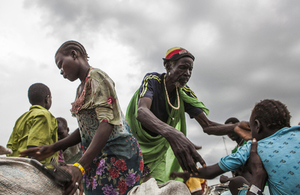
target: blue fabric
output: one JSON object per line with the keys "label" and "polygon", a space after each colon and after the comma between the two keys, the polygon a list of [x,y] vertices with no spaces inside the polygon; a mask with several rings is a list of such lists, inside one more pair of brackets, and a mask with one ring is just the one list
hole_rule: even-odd
{"label": "blue fabric", "polygon": [[[258,141],[257,151],[268,174],[268,179],[269,189],[271,194],[300,194],[300,139],[299,141],[300,133],[300,126],[294,126],[290,128],[286,127],[279,130],[272,135],[262,140]],[[222,170],[226,172],[235,170],[246,163],[250,155],[251,143],[253,142],[248,140],[247,144],[239,148],[236,153],[221,158],[219,165]]]}

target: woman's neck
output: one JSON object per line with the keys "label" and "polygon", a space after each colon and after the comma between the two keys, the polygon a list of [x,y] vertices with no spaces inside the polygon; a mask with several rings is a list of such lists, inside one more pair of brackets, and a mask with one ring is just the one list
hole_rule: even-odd
{"label": "woman's neck", "polygon": [[83,65],[80,70],[79,78],[81,81],[81,83],[84,83],[87,76],[89,72],[90,68],[91,67],[87,64],[88,65]]}

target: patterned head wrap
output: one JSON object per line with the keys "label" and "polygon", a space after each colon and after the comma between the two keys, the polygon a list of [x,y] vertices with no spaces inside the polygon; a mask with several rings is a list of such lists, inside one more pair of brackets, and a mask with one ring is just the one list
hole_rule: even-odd
{"label": "patterned head wrap", "polygon": [[183,57],[189,57],[193,59],[194,60],[195,58],[190,52],[183,48],[179,47],[174,47],[170,49],[166,52],[165,58],[163,58],[164,62],[164,64],[169,61],[175,61]]}

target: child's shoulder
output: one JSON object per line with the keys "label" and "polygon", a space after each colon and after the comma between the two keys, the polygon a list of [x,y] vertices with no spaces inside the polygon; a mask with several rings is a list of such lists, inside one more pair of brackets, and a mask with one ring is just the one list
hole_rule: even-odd
{"label": "child's shoulder", "polygon": [[31,115],[36,116],[41,116],[52,117],[50,118],[54,117],[50,111],[43,107],[39,105],[33,105],[32,107],[31,105],[30,111],[29,111]]}

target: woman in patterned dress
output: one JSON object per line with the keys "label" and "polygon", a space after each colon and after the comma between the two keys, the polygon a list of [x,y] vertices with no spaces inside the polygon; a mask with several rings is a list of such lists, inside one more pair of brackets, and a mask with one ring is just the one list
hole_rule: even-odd
{"label": "woman in patterned dress", "polygon": [[65,190],[65,194],[70,194],[74,193],[80,183],[83,183],[84,190],[86,195],[93,194],[115,195],[120,194],[125,194],[136,185],[138,185],[143,171],[143,161],[141,151],[137,141],[132,132],[120,108],[119,103],[114,86],[114,83],[108,75],[99,69],[91,67],[88,62],[88,56],[84,47],[79,43],[75,41],[68,41],[63,43],[56,53],[55,58],[56,63],[61,72],[64,77],[72,82],[79,78],[82,81],[77,90],[75,102],[72,103],[71,114],[77,118],[79,127],[68,137],[52,145],[45,146],[41,148],[33,150],[28,150],[22,154],[31,155],[38,159],[43,158],[53,152],[70,147],[81,142],[83,155],[75,165],[66,168],[73,175],[73,183]]}

